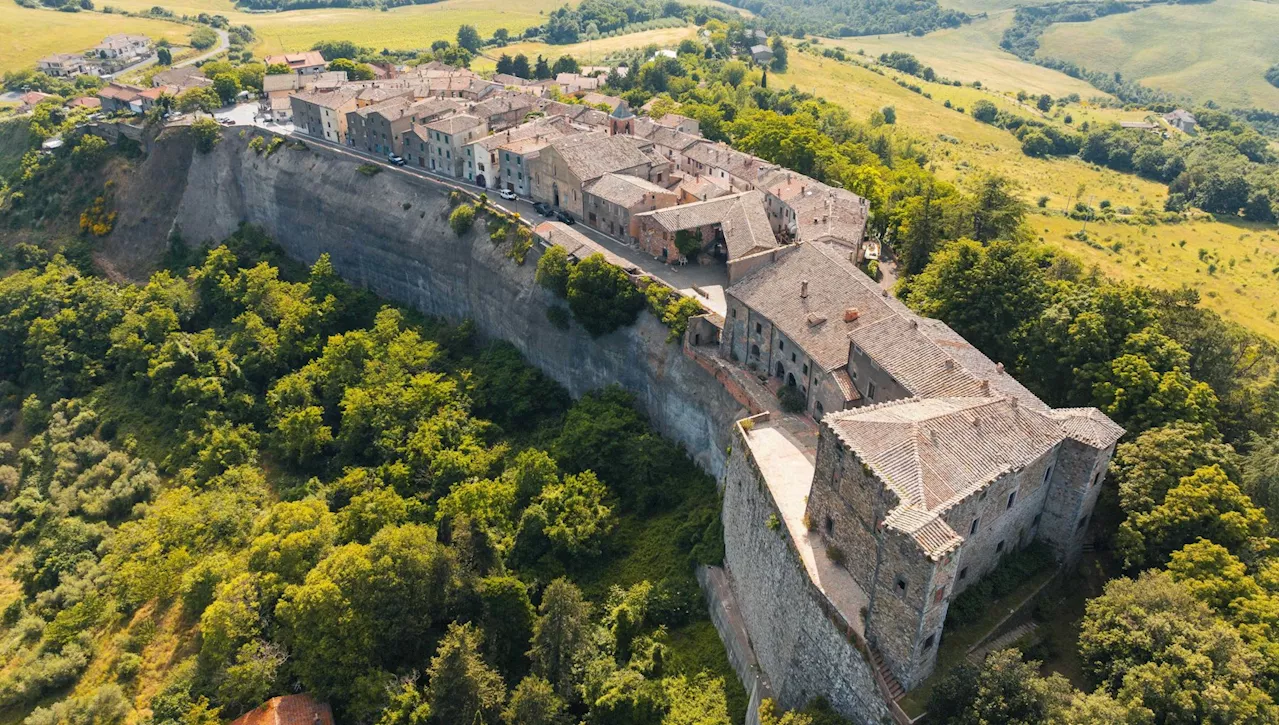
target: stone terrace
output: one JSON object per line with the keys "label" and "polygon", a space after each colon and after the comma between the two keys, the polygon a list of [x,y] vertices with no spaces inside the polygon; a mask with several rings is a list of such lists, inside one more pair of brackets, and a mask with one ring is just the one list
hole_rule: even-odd
{"label": "stone terrace", "polygon": [[743,421],[744,438],[786,526],[786,530],[805,567],[810,579],[853,629],[864,636],[865,626],[862,612],[869,604],[869,598],[844,567],[831,560],[817,532],[811,532],[805,524],[806,505],[814,474],[816,448],[803,441],[811,437],[812,425],[799,416],[767,414],[752,416],[750,430]]}

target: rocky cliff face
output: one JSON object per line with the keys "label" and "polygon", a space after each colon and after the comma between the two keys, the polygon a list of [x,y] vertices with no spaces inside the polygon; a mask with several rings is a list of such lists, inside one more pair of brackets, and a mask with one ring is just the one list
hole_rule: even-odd
{"label": "rocky cliff face", "polygon": [[399,170],[386,170],[371,177],[358,173],[360,161],[323,147],[300,149],[283,147],[269,157],[250,151],[247,139],[231,131],[210,154],[194,153],[184,133],[169,131],[158,140],[151,157],[119,194],[121,217],[106,253],[126,252],[137,258],[143,250],[162,251],[170,230],[177,226],[188,243],[224,239],[244,222],[261,226],[293,257],[308,264],[328,252],[336,269],[353,284],[365,286],[386,298],[453,321],[473,320],[480,334],[513,342],[529,361],[576,395],[615,383],[636,394],[661,433],[682,444],[707,472],[719,478],[725,462],[731,421],[743,415],[741,407],[714,378],[666,340],[668,329],[646,312],[634,326],[594,340],[576,325],[563,332],[549,323],[544,310],[554,298],[534,282],[537,248],[520,267],[489,241],[481,224],[461,238],[446,223],[450,209],[446,187]]}

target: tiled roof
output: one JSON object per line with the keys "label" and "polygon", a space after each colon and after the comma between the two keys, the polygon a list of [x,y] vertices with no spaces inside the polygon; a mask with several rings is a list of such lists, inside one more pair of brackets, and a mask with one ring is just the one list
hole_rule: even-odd
{"label": "tiled roof", "polygon": [[308,694],[296,694],[276,697],[271,699],[232,722],[231,725],[334,725],[333,715],[328,704],[317,701]]}
{"label": "tiled roof", "polygon": [[283,90],[295,90],[300,87],[299,76],[295,73],[285,73],[268,75],[263,77],[263,91],[266,93]]}
{"label": "tiled roof", "polygon": [[776,248],[777,244],[764,208],[764,197],[760,191],[750,191],[709,200],[680,205],[636,215],[637,218],[648,218],[668,232],[691,229],[713,224],[720,224],[730,261],[752,254]]}
{"label": "tiled roof", "polygon": [[673,193],[644,179],[629,175],[609,173],[584,186],[583,191],[611,203],[630,208],[644,201],[647,195],[675,196]]}
{"label": "tiled roof", "polygon": [[684,152],[690,159],[711,167],[721,169],[731,175],[754,185],[765,174],[777,170],[778,166],[732,148],[722,143],[715,143],[705,140],[689,147]]}
{"label": "tiled roof", "polygon": [[1125,431],[1097,408],[1067,408],[1052,410],[1048,415],[1059,423],[1067,436],[1073,439],[1099,449],[1106,449],[1118,441]]}
{"label": "tiled roof", "polygon": [[120,84],[112,83],[100,88],[97,94],[100,98],[104,97],[125,102],[136,100],[143,89],[139,87]]}
{"label": "tiled roof", "polygon": [[700,136],[686,133],[667,127],[654,124],[650,124],[650,128],[643,136],[656,145],[682,152],[702,140]]}
{"label": "tiled roof", "polygon": [[455,114],[437,120],[425,125],[428,129],[442,133],[452,135],[483,125],[483,121],[475,116],[467,114]]}
{"label": "tiled roof", "polygon": [[293,94],[290,98],[295,98],[303,102],[315,105],[319,107],[337,110],[354,102],[359,92],[355,89],[341,89],[331,92],[304,92]]}
{"label": "tiled roof", "polygon": [[647,164],[650,158],[623,137],[606,135],[601,133],[581,133],[552,140],[551,145],[559,154],[572,174],[584,183],[596,179],[604,174],[632,168]]}
{"label": "tiled roof", "polygon": [[302,67],[309,67],[317,65],[326,65],[324,58],[318,51],[304,51],[305,52],[279,54],[267,56],[264,60],[265,64],[269,66],[275,64],[282,64],[294,69]]}
{"label": "tiled roof", "polygon": [[[900,499],[899,509],[915,509],[914,524],[923,524],[920,513],[943,514],[949,507],[1005,473],[1026,466],[1041,457],[1064,438],[1063,429],[1045,413],[1019,405],[1014,397],[948,397],[907,399],[829,414],[823,421]],[[893,523],[897,508],[885,520]]]}
{"label": "tiled roof", "polygon": [[476,104],[468,113],[486,119],[493,116],[535,108],[538,104],[538,100],[530,95],[521,93],[508,93],[495,98],[491,98]]}

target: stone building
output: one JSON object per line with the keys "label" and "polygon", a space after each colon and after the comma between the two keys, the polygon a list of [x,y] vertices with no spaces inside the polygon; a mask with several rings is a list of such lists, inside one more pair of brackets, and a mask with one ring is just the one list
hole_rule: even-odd
{"label": "stone building", "polygon": [[612,236],[634,240],[638,238],[638,225],[634,218],[636,214],[674,206],[678,199],[677,194],[644,179],[635,176],[609,173],[583,187],[585,221],[588,225]]}
{"label": "stone building", "polygon": [[579,218],[583,216],[582,187],[608,173],[621,173],[647,178],[655,160],[640,150],[630,137],[597,133],[581,133],[555,139],[542,149],[538,157],[531,165],[532,182],[531,191],[533,198],[560,208]]}
{"label": "stone building", "polygon": [[428,157],[427,168],[454,177],[463,177],[466,159],[463,152],[475,140],[487,135],[487,125],[483,120],[473,115],[463,113],[446,116],[426,124]]}
{"label": "stone building", "polygon": [[308,92],[295,94],[289,97],[295,128],[303,133],[335,143],[343,143],[347,136],[347,113],[355,110],[357,90],[353,89],[343,89],[324,93]]}
{"label": "stone building", "polygon": [[[768,483],[780,507],[800,496],[808,529],[796,543],[815,562],[816,584],[849,624],[872,645],[897,683],[910,690],[932,673],[948,606],[954,596],[991,571],[1003,556],[1036,540],[1048,543],[1063,561],[1077,558],[1115,444],[1124,431],[1096,409],[1052,409],[942,322],[918,316],[859,271],[852,260],[856,252],[838,244],[805,242],[778,250],[772,262],[726,289],[726,313],[719,354],[780,386],[793,386],[802,393],[808,414],[820,421],[820,435],[810,479],[805,468]],[[849,576],[842,580],[826,568],[834,561]]]}
{"label": "stone building", "polygon": [[764,210],[762,194],[756,190],[717,198],[707,201],[689,203],[635,215],[641,249],[665,261],[685,258],[676,242],[682,234],[692,235],[700,240],[702,253],[727,265],[730,282],[736,281],[758,265],[772,261],[772,253],[778,246]]}

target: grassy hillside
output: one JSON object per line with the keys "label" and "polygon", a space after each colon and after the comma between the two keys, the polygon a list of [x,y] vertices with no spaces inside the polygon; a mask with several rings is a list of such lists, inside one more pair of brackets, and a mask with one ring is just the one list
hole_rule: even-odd
{"label": "grassy hillside", "polygon": [[[175,42],[184,42],[191,31],[190,26],[158,20],[135,18],[97,13],[66,13],[49,10],[25,9],[8,0],[4,0],[0,5],[0,73],[32,66],[41,57],[58,52],[78,52],[94,46],[106,35],[125,32],[145,34],[155,39],[166,38]],[[144,3],[148,8],[155,3]]]}
{"label": "grassy hillside", "polygon": [[1012,19],[1012,13],[1000,12],[958,28],[942,30],[922,36],[894,35],[859,37],[824,42],[855,51],[860,49],[872,57],[896,50],[911,53],[944,77],[970,83],[977,80],[989,87],[1004,91],[1024,90],[1036,94],[1047,93],[1055,97],[1076,93],[1086,98],[1103,94],[1084,81],[1027,62],[999,49],[1000,38]]}
{"label": "grassy hillside", "polygon": [[[1275,340],[1277,245],[1273,229],[1214,221],[1154,226],[1090,224],[1089,236],[1102,250],[1067,237],[1081,226],[1060,215],[1078,200],[1097,207],[1104,199],[1116,207],[1162,209],[1168,192],[1163,184],[1087,164],[1075,158],[1029,158],[1011,133],[977,121],[969,115],[943,106],[945,100],[965,109],[984,98],[1029,117],[1036,113],[1009,97],[968,87],[959,88],[909,79],[934,97],[930,99],[899,86],[890,78],[860,67],[793,52],[788,72],[771,77],[771,84],[792,84],[846,107],[857,118],[891,104],[897,110],[897,125],[923,141],[940,177],[962,184],[978,173],[993,171],[1016,181],[1026,202],[1033,204],[1042,196],[1047,196],[1046,215],[1033,216],[1033,225],[1045,242],[1071,251],[1121,277],[1142,279],[1153,284],[1174,287],[1186,284],[1201,288],[1207,306]],[[1116,118],[1116,112],[1072,106],[1069,110],[1097,120]],[[1212,278],[1197,253],[1201,246],[1220,259]]]}
{"label": "grassy hillside", "polygon": [[1280,42],[1276,30],[1280,17],[1280,5],[1248,0],[1217,0],[1213,3],[1192,5],[1162,5],[1085,23],[1054,24],[1043,36],[1039,55],[1069,60],[1093,70],[1118,71],[1149,86],[1187,95],[1200,102],[1211,99],[1222,105],[1261,108],[1275,112],[1279,107],[1276,90],[1262,76],[1280,52]]}

